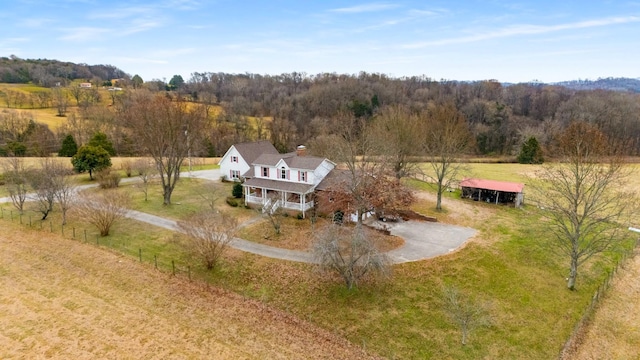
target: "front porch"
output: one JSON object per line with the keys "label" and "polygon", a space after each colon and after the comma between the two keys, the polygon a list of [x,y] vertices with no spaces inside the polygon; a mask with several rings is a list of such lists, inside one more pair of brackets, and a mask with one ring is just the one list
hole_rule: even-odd
{"label": "front porch", "polygon": [[263,188],[245,186],[245,204],[247,205],[251,204],[258,205],[265,208],[269,208],[274,210],[278,208],[282,208],[286,210],[297,211],[301,212],[305,218],[305,212],[313,208],[314,204],[312,193],[301,193]]}

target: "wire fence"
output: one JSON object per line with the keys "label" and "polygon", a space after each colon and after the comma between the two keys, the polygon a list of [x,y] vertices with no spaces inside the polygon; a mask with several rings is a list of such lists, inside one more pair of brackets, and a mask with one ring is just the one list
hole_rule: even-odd
{"label": "wire fence", "polygon": [[559,357],[560,360],[568,359],[577,349],[583,336],[587,326],[590,322],[600,301],[604,298],[610,287],[614,278],[620,269],[622,267],[626,264],[628,260],[636,255],[636,250],[640,244],[640,238],[638,238],[632,248],[624,253],[602,283],[597,289],[591,299],[590,303],[584,311],[582,316],[575,326],[571,334],[561,350]]}
{"label": "wire fence", "polygon": [[64,238],[71,239],[103,248],[107,248],[129,256],[135,257],[142,263],[147,263],[153,265],[155,269],[170,273],[174,276],[185,276],[192,281],[192,269],[191,265],[185,264],[170,258],[162,257],[156,253],[152,253],[141,248],[133,246],[124,239],[112,235],[105,237],[101,237],[97,231],[73,226],[56,225],[53,221],[44,221],[30,214],[23,214],[17,211],[4,209],[0,207],[0,220],[13,222],[22,225],[31,230],[61,235]]}

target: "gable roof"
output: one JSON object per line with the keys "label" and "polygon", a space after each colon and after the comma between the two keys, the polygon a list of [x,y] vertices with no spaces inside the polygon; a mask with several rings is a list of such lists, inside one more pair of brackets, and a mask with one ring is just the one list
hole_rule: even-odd
{"label": "gable roof", "polygon": [[281,154],[263,154],[257,157],[252,163],[256,165],[275,166],[282,160],[286,163],[289,168],[305,170],[315,170],[325,159],[325,158],[313,156],[297,156],[295,152],[291,153]]}
{"label": "gable roof", "polygon": [[466,187],[484,189],[498,191],[518,193],[522,192],[524,188],[524,184],[520,183],[507,182],[501,181],[490,180],[480,179],[470,179],[461,180],[460,185],[462,187]]}
{"label": "gable roof", "polygon": [[243,158],[249,165],[253,163],[257,158],[263,154],[274,154],[279,155],[277,150],[270,142],[266,140],[261,140],[263,141],[238,143],[233,145]]}

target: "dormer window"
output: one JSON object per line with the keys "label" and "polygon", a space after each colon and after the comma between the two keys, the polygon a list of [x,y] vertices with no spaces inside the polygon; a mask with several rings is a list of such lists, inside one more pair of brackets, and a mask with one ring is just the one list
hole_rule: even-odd
{"label": "dormer window", "polygon": [[283,166],[281,169],[281,177],[279,178],[283,179],[287,179],[287,172],[285,168]]}
{"label": "dormer window", "polygon": [[299,180],[303,182],[306,182],[307,180],[307,172],[305,171],[300,171],[299,174],[299,178],[300,176]]}
{"label": "dormer window", "polygon": [[268,178],[269,176],[269,168],[267,167],[262,167],[262,176]]}

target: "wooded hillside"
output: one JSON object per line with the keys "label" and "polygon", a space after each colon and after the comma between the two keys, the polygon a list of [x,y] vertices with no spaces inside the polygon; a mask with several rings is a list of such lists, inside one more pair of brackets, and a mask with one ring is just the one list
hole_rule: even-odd
{"label": "wooded hillside", "polygon": [[[291,151],[296,145],[309,143],[320,136],[330,135],[345,116],[369,120],[376,118],[386,107],[401,106],[410,114],[424,113],[435,107],[451,104],[464,116],[473,140],[468,155],[506,156],[515,158],[523,143],[532,137],[551,155],[555,135],[573,121],[584,121],[595,125],[617,144],[621,144],[627,155],[636,156],[640,154],[640,94],[626,91],[598,90],[575,90],[563,86],[532,83],[504,85],[494,80],[468,82],[432,79],[426,76],[395,78],[375,73],[344,74],[326,73],[313,75],[295,72],[277,75],[235,74],[208,72],[195,72],[185,81],[177,74],[168,83],[158,80],[144,81],[136,74],[131,80],[123,71],[108,65],[89,66],[48,60],[26,60],[2,58],[0,62],[0,75],[5,81],[34,83],[49,86],[54,79],[93,78],[97,84],[112,78],[125,77],[119,92],[93,89],[78,90],[77,85],[34,91],[30,94],[21,94],[13,90],[0,91],[0,105],[16,109],[56,108],[60,111],[71,108],[50,147],[55,152],[64,136],[71,133],[79,144],[83,144],[97,131],[106,133],[120,155],[137,155],[137,150],[122,118],[135,92],[163,93],[175,100],[180,99],[202,107],[211,124],[200,149],[192,149],[200,155],[219,156],[234,142],[268,139],[281,151]],[[8,129],[17,115],[5,111],[0,116],[0,147],[23,141],[21,131]]]}

